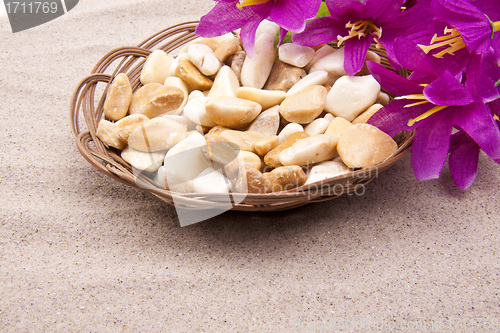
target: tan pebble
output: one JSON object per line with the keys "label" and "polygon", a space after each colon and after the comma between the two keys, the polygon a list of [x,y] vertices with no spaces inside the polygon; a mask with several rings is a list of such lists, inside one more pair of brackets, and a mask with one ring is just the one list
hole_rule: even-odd
{"label": "tan pebble", "polygon": [[162,166],[163,162],[166,152],[162,151],[156,152],[144,152],[136,150],[128,146],[122,151],[121,156],[123,160],[130,164],[135,168],[144,171],[150,172],[154,172],[158,170]]}
{"label": "tan pebble", "polygon": [[277,60],[274,64],[264,89],[271,90],[278,90],[287,92],[294,85],[307,75],[306,71],[304,69],[289,65]]}
{"label": "tan pebble", "polygon": [[268,136],[275,136],[279,128],[280,123],[279,106],[275,106],[263,112],[252,122],[248,128],[249,131],[256,131],[264,134]]}
{"label": "tan pebble", "polygon": [[237,145],[240,149],[245,151],[256,152],[254,147],[254,143],[267,137],[260,132],[246,131],[247,132],[232,130],[226,130],[219,134],[224,141],[233,143]]}
{"label": "tan pebble", "polygon": [[188,100],[189,96],[189,92],[186,84],[179,78],[174,76],[170,76],[165,79],[164,84],[166,86],[171,86],[176,87],[182,90],[184,94],[184,98],[183,101],[177,110],[177,111],[170,112],[170,114],[178,115],[182,113],[184,107]]}
{"label": "tan pebble", "polygon": [[217,57],[221,62],[225,62],[232,56],[240,49],[240,43],[239,38],[235,37],[228,37],[219,42],[214,51],[214,52]]}
{"label": "tan pebble", "polygon": [[331,121],[328,120],[324,118],[318,118],[313,121],[304,128],[305,133],[306,133],[311,136],[315,136],[317,135],[324,134],[331,122]]}
{"label": "tan pebble", "polygon": [[304,132],[304,129],[302,125],[295,123],[288,123],[283,127],[278,136],[279,136],[279,143],[281,143],[285,140],[292,134],[298,132]]}
{"label": "tan pebble", "polygon": [[150,119],[164,114],[176,113],[184,100],[184,92],[179,88],[171,86],[165,86],[159,83],[150,83],[143,86],[133,94],[129,112],[131,114],[141,114],[146,116]]}
{"label": "tan pebble", "polygon": [[353,171],[345,165],[339,156],[332,161],[328,161],[322,162],[314,166],[310,171],[306,184],[310,184],[330,178],[333,178]]}
{"label": "tan pebble", "polygon": [[327,94],[327,90],[322,86],[316,85],[305,89],[285,99],[280,106],[280,113],[287,121],[303,124],[308,124],[318,117],[323,111]]}
{"label": "tan pebble", "polygon": [[268,193],[270,190],[270,184],[268,178],[263,175],[253,164],[249,163],[240,163],[238,169],[238,175],[235,184],[235,188],[237,192],[242,193],[255,193],[259,194]]}
{"label": "tan pebble", "polygon": [[276,147],[279,143],[279,139],[278,136],[271,136],[254,142],[254,148],[255,150],[259,156],[264,156],[270,151]]}
{"label": "tan pebble", "polygon": [[250,100],[256,102],[260,104],[263,110],[266,110],[270,108],[278,105],[285,99],[286,95],[285,91],[270,90],[266,90],[249,87],[240,87],[236,92],[236,96],[240,98]]}
{"label": "tan pebble", "polygon": [[230,58],[227,62],[227,64],[233,71],[236,75],[239,81],[241,82],[241,72],[242,68],[246,55],[247,54],[243,51],[238,51],[232,56]]}
{"label": "tan pebble", "polygon": [[202,90],[200,91],[208,90],[212,87],[213,81],[208,78],[201,73],[187,58],[181,58],[175,71],[175,76],[179,77],[185,82],[187,86],[190,91],[197,90]]}
{"label": "tan pebble", "polygon": [[298,82],[286,92],[286,97],[296,94],[312,86],[318,85],[323,86],[328,78],[328,73],[324,71],[316,71],[307,75]]}
{"label": "tan pebble", "polygon": [[382,104],[384,106],[388,104],[389,104],[390,100],[390,96],[386,93],[382,92],[380,92],[378,97],[377,99],[377,103]]}
{"label": "tan pebble", "polygon": [[169,75],[170,69],[174,61],[173,57],[162,50],[156,50],[147,57],[146,61],[143,66],[141,73],[140,80],[143,85],[150,83],[163,83]]}
{"label": "tan pebble", "polygon": [[108,89],[104,106],[104,111],[106,118],[111,120],[116,121],[126,116],[128,112],[129,107],[132,100],[132,87],[127,75],[123,73],[116,75]]}
{"label": "tan pebble", "polygon": [[116,123],[118,133],[122,139],[128,142],[128,138],[130,133],[135,129],[142,123],[148,120],[149,120],[149,118],[141,114],[134,114],[123,118],[117,122]]}
{"label": "tan pebble", "polygon": [[215,55],[213,51],[209,46],[201,44],[193,44],[188,47],[187,52],[187,57],[196,68],[204,75],[208,76],[215,75],[221,66],[221,62],[219,60]]}
{"label": "tan pebble", "polygon": [[352,126],[352,123],[345,119],[341,117],[335,117],[330,123],[326,131],[325,130],[325,134],[331,135],[335,135],[340,137],[346,130]]}
{"label": "tan pebble", "polygon": [[265,164],[274,168],[282,166],[279,160],[279,154],[284,150],[290,147],[299,140],[309,137],[310,136],[303,132],[297,132],[292,134],[286,139],[281,143],[264,156],[264,160]]}
{"label": "tan pebble", "polygon": [[209,97],[222,97],[226,96],[231,97],[237,97],[236,92],[240,86],[238,78],[234,72],[231,68],[227,66],[223,66],[219,71],[215,77],[213,85],[208,94]]}
{"label": "tan pebble", "polygon": [[360,168],[373,166],[389,158],[397,149],[397,143],[388,135],[372,125],[366,124],[356,124],[352,126],[340,137],[337,149],[342,160],[349,168]]}
{"label": "tan pebble", "polygon": [[293,165],[295,166],[289,166],[279,167],[264,175],[269,181],[271,187],[271,191],[274,192],[288,191],[295,188],[302,186],[307,180],[306,174],[300,166]]}
{"label": "tan pebble", "polygon": [[323,135],[325,134],[312,137],[305,138],[297,141],[290,147],[282,151],[279,155],[280,164],[287,166],[288,165],[294,165],[305,166],[332,159],[338,155],[336,147],[339,139],[337,136],[331,135]]}
{"label": "tan pebble", "polygon": [[118,133],[118,128],[115,123],[113,123],[104,119],[100,119],[97,131],[97,136],[105,145],[119,149],[123,149],[127,145],[126,141],[122,139]]}
{"label": "tan pebble", "polygon": [[250,124],[260,113],[262,109],[258,103],[240,98],[228,97],[215,97],[209,99],[205,104],[206,111],[212,121],[219,125],[231,128],[238,129],[242,128]]}
{"label": "tan pebble", "polygon": [[361,123],[367,123],[371,116],[372,116],[384,106],[380,104],[374,104],[374,105],[370,107],[364,112],[351,122],[354,124]]}
{"label": "tan pebble", "polygon": [[163,117],[155,118],[142,123],[129,134],[128,143],[132,148],[145,152],[152,152],[171,149],[176,144],[185,138],[187,134],[187,129],[186,125],[177,122]]}
{"label": "tan pebble", "polygon": [[222,138],[220,134],[224,131],[228,130],[230,129],[220,126],[216,126],[212,128],[205,134],[205,138],[207,142],[225,142],[223,138]]}

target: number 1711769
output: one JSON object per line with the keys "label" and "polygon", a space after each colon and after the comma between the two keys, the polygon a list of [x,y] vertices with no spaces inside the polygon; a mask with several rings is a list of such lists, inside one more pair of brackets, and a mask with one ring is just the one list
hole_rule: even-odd
{"label": "number 1711769", "polygon": [[5,6],[8,14],[38,14],[42,13],[46,14],[51,13],[56,13],[58,10],[58,3],[54,1],[50,2],[43,2],[33,1],[25,2],[5,1]]}

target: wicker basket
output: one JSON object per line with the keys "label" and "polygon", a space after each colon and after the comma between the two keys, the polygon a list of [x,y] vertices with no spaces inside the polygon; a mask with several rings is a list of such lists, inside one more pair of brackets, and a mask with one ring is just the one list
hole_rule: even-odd
{"label": "wicker basket", "polygon": [[[103,107],[108,85],[117,74],[126,73],[131,81],[134,91],[140,87],[140,73],[146,57],[154,50],[159,49],[175,54],[176,50],[197,37],[194,32],[198,22],[187,22],[164,30],[152,36],[136,47],[125,47],[114,50],[103,57],[94,68],[89,76],[82,80],[74,93],[70,108],[70,118],[71,126],[78,150],[89,163],[104,174],[125,184],[148,192],[170,205],[175,204],[179,208],[202,210],[209,208],[227,208],[227,195],[177,193],[158,188],[151,179],[143,175],[135,175],[131,166],[120,157],[120,152],[103,144],[96,135],[97,127],[103,113]],[[240,211],[274,211],[290,209],[314,202],[319,202],[334,199],[341,195],[354,192],[376,178],[378,174],[388,168],[409,151],[414,133],[401,132],[397,137],[398,149],[392,157],[374,167],[362,169],[317,183],[303,186],[289,191],[265,194],[231,194],[232,202],[240,202],[232,208]],[[383,65],[389,66],[385,56],[375,49],[382,57]],[[82,114],[84,122],[79,118]]]}

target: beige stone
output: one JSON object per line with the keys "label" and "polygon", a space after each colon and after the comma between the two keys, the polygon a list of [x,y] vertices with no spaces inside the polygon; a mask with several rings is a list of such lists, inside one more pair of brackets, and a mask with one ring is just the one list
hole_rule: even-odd
{"label": "beige stone", "polygon": [[164,84],[166,86],[172,86],[178,88],[183,91],[184,97],[184,98],[181,104],[177,110],[169,112],[169,114],[176,115],[178,115],[182,113],[184,107],[188,100],[189,95],[189,91],[186,84],[179,78],[174,76],[170,76],[165,79]]}
{"label": "beige stone", "polygon": [[287,91],[286,96],[287,97],[291,96],[300,92],[312,86],[319,85],[324,85],[326,82],[328,77],[328,73],[324,71],[315,71],[307,75],[303,78]]}
{"label": "beige stone", "polygon": [[183,102],[185,97],[183,91],[177,87],[169,86],[165,86],[159,83],[150,83],[143,86],[133,94],[129,112],[131,114],[141,114],[146,116],[150,119],[164,114],[176,113]]}
{"label": "beige stone", "polygon": [[222,62],[225,62],[233,55],[240,50],[240,39],[235,36],[230,36],[232,37],[223,38],[218,44],[215,48],[214,53],[218,59]]}
{"label": "beige stone", "polygon": [[158,83],[162,84],[169,75],[170,69],[174,61],[173,57],[162,50],[156,50],[147,57],[146,62],[145,62],[141,71],[140,81],[144,85],[151,83]]}
{"label": "beige stone", "polygon": [[377,99],[377,103],[382,104],[384,106],[388,104],[389,104],[390,100],[390,96],[386,93],[382,92],[380,92],[378,97]]}
{"label": "beige stone", "polygon": [[303,124],[307,124],[311,122],[319,116],[324,111],[325,101],[327,95],[327,91],[325,87],[319,85],[315,85],[305,89],[294,95],[287,97],[280,106],[280,113],[287,121]]}
{"label": "beige stone", "polygon": [[276,55],[276,50],[274,46],[275,35],[267,33],[263,33],[259,36],[256,36],[254,53],[251,57],[247,55],[244,61],[241,73],[241,82],[243,86],[252,87],[260,89],[264,86],[269,77]]}
{"label": "beige stone", "polygon": [[254,131],[262,133],[268,136],[275,136],[279,128],[280,123],[279,106],[275,106],[263,112],[252,122],[248,128],[249,131]]}
{"label": "beige stone", "polygon": [[332,178],[351,172],[352,170],[345,165],[339,156],[332,161],[328,161],[322,162],[316,165],[310,170],[306,184],[310,184]]}
{"label": "beige stone", "polygon": [[285,141],[288,137],[294,133],[299,132],[304,132],[304,128],[302,125],[295,123],[290,123],[286,125],[285,125],[278,135],[279,139],[279,143],[281,143]]}
{"label": "beige stone", "polygon": [[208,76],[215,75],[221,67],[221,63],[214,53],[214,52],[209,46],[201,44],[193,44],[188,47],[187,52],[187,57],[196,68],[204,75]]}
{"label": "beige stone", "polygon": [[237,91],[240,86],[238,78],[234,72],[231,68],[227,66],[223,66],[219,71],[216,76],[212,87],[209,92],[208,97],[237,97]]}
{"label": "beige stone", "polygon": [[186,84],[189,90],[189,91],[198,90],[202,91],[210,89],[214,82],[205,76],[193,65],[189,59],[185,58],[180,58],[177,67],[175,71],[175,75],[183,80]]}
{"label": "beige stone", "polygon": [[262,110],[266,110],[270,108],[278,105],[285,99],[286,95],[285,91],[271,90],[266,90],[249,87],[240,87],[236,92],[236,97],[249,100],[256,102],[260,104],[262,108]]}
{"label": "beige stone", "polygon": [[276,60],[273,66],[267,82],[263,89],[270,90],[278,90],[287,92],[294,85],[307,75],[306,71],[304,69],[289,65],[282,62],[278,60]]}
{"label": "beige stone", "polygon": [[206,103],[208,99],[207,97],[198,97],[198,96],[189,99],[184,108],[184,114],[188,119],[197,124],[206,127],[213,127],[217,125],[216,123],[212,121],[206,110]]}
{"label": "beige stone", "polygon": [[126,142],[128,142],[128,138],[131,132],[135,129],[142,123],[149,120],[149,118],[141,114],[133,114],[135,115],[130,115],[123,118],[117,122],[116,123],[117,130],[120,137]]}
{"label": "beige stone", "polygon": [[292,134],[280,144],[270,151],[265,155],[264,160],[265,164],[274,168],[282,166],[279,159],[279,156],[282,151],[290,147],[299,140],[309,137],[306,133],[302,132],[297,132]]}
{"label": "beige stone", "polygon": [[384,161],[392,155],[397,149],[397,143],[388,135],[377,128],[368,124],[356,124],[352,126],[340,137],[337,149],[342,160],[349,168],[361,168],[373,166]]}
{"label": "beige stone", "polygon": [[330,121],[324,118],[318,118],[313,121],[304,128],[305,133],[309,134],[307,135],[313,136],[320,135],[325,133],[330,124]]}
{"label": "beige stone", "polygon": [[301,167],[294,165],[296,166],[287,166],[279,167],[264,175],[269,181],[269,185],[271,189],[271,192],[275,192],[288,191],[301,186],[306,182],[307,178],[305,173]]}
{"label": "beige stone", "polygon": [[285,43],[280,46],[278,50],[279,60],[290,65],[301,68],[306,66],[313,58],[315,54],[314,48],[299,45],[292,43]]}
{"label": "beige stone", "polygon": [[271,137],[264,138],[255,142],[254,143],[254,148],[258,155],[260,156],[264,156],[270,151],[276,147],[279,143],[279,139],[278,136],[269,136]]}
{"label": "beige stone", "polygon": [[240,98],[224,97],[215,97],[209,99],[205,104],[206,111],[211,120],[219,125],[235,129],[240,129],[250,124],[261,112],[262,108],[258,103]]}
{"label": "beige stone", "polygon": [[238,51],[232,56],[231,56],[227,62],[227,64],[233,71],[236,75],[239,81],[241,82],[241,72],[245,58],[246,58],[246,53],[243,51]]}
{"label": "beige stone", "polygon": [[216,194],[228,194],[230,190],[230,183],[228,179],[218,170],[211,168],[207,168],[194,179],[193,180],[193,193]]}
{"label": "beige stone", "polygon": [[249,131],[225,130],[220,133],[220,137],[226,142],[234,143],[236,145],[242,150],[256,153],[256,151],[254,147],[254,143],[266,138],[266,136],[259,132]]}
{"label": "beige stone", "polygon": [[332,85],[341,77],[347,74],[344,67],[344,48],[342,48],[335,50],[331,53],[325,52],[326,55],[318,59],[310,68],[309,73],[317,71],[326,71],[328,74],[327,84]]}
{"label": "beige stone", "polygon": [[340,137],[344,132],[352,126],[352,123],[345,119],[341,117],[335,117],[330,123],[326,131],[325,130],[325,134],[331,135],[335,135]]}
{"label": "beige stone", "polygon": [[106,96],[105,102],[103,107],[106,118],[115,121],[119,120],[127,115],[130,104],[132,100],[132,89],[131,84],[127,75],[123,73],[119,73],[113,80],[108,89]]}
{"label": "beige stone", "polygon": [[100,119],[97,131],[97,136],[105,145],[116,148],[121,150],[127,145],[126,141],[121,138],[118,132],[118,128],[116,124],[104,119]]}
{"label": "beige stone", "polygon": [[263,175],[253,164],[249,163],[240,163],[238,169],[238,174],[237,178],[235,182],[235,188],[237,192],[241,193],[245,193],[260,194],[267,193],[271,190],[270,185],[268,178]]}
{"label": "beige stone", "polygon": [[135,168],[143,171],[150,172],[154,172],[158,170],[162,166],[166,151],[150,152],[145,152],[136,150],[128,146],[121,152],[121,156],[123,160],[130,164]]}
{"label": "beige stone", "polygon": [[129,134],[128,143],[132,148],[145,152],[153,152],[167,150],[171,148],[186,137],[187,133],[187,127],[183,124],[177,122],[163,117],[155,118],[142,123]]}
{"label": "beige stone", "polygon": [[336,49],[329,45],[325,44],[315,51],[315,53],[311,61],[305,66],[305,71],[310,72],[311,67],[317,62],[324,57],[335,52]]}
{"label": "beige stone", "polygon": [[382,108],[383,108],[383,105],[379,104],[374,104],[365,111],[351,122],[354,124],[361,123],[367,123],[370,118],[378,111]]}
{"label": "beige stone", "polygon": [[290,165],[294,165],[305,166],[332,159],[338,155],[336,147],[339,139],[337,136],[323,134],[317,136],[305,138],[297,141],[290,147],[282,151],[279,155],[279,160],[281,164],[285,166]]}

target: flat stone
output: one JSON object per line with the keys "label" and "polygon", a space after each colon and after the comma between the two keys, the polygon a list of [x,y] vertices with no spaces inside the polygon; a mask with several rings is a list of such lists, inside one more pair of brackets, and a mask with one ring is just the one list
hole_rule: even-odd
{"label": "flat stone", "polygon": [[149,55],[146,60],[141,71],[140,80],[143,85],[151,83],[158,83],[163,84],[165,80],[169,75],[171,66],[175,59],[172,56],[161,50],[156,50]]}
{"label": "flat stone", "polygon": [[372,125],[366,124],[354,124],[340,137],[337,149],[342,160],[349,168],[361,168],[373,166],[384,161],[392,155],[397,149],[397,143],[388,135]]}
{"label": "flat stone", "polygon": [[380,91],[380,84],[370,75],[365,76],[344,76],[337,80],[330,90],[326,99],[325,110],[338,117],[342,117],[349,121],[353,120],[366,109],[375,103]]}
{"label": "flat stone", "polygon": [[280,123],[279,106],[274,107],[270,108],[258,115],[256,119],[252,122],[248,128],[249,131],[254,131],[259,132],[267,136],[275,136],[279,128]]}
{"label": "flat stone", "polygon": [[131,114],[141,114],[146,116],[150,119],[161,115],[170,113],[174,114],[177,113],[185,98],[184,92],[179,88],[171,86],[165,86],[159,83],[149,83],[142,87],[133,94],[129,112]]}
{"label": "flat stone", "polygon": [[153,152],[165,150],[168,150],[185,138],[187,134],[187,129],[185,125],[163,117],[155,118],[142,123],[135,129],[131,132],[128,138],[128,144],[134,149],[145,152]]}
{"label": "flat stone", "polygon": [[240,150],[247,151],[255,153],[256,151],[253,144],[267,137],[260,132],[248,131],[227,130],[220,133],[220,137],[226,142],[234,143]]}
{"label": "flat stone", "polygon": [[133,115],[130,115],[123,118],[117,122],[116,121],[116,126],[119,136],[126,142],[128,142],[128,138],[131,132],[137,128],[142,123],[149,120],[149,118],[141,114],[137,114]]}
{"label": "flat stone", "polygon": [[237,91],[240,86],[238,78],[232,69],[228,66],[222,66],[214,80],[213,85],[208,95],[210,97],[237,97]]}
{"label": "flat stone", "polygon": [[331,121],[326,131],[325,130],[325,134],[330,135],[340,136],[348,129],[352,126],[352,123],[345,119],[341,117],[337,117]]}
{"label": "flat stone", "polygon": [[279,138],[279,142],[280,144],[285,141],[288,137],[295,133],[300,132],[304,132],[304,129],[302,125],[295,123],[289,123],[281,130],[278,136]]}
{"label": "flat stone", "polygon": [[236,92],[236,96],[240,98],[250,100],[261,104],[262,110],[266,110],[270,108],[278,105],[285,99],[286,95],[285,91],[271,90],[266,90],[249,87],[240,87]]}
{"label": "flat stone", "polygon": [[276,60],[273,66],[267,82],[264,88],[267,90],[278,90],[287,92],[294,85],[307,75],[306,70],[290,65],[286,64],[278,60]]}
{"label": "flat stone", "polygon": [[201,44],[191,44],[187,50],[187,57],[196,68],[204,75],[208,76],[215,75],[221,67],[221,62],[217,57],[214,52],[209,46]]}
{"label": "flat stone", "polygon": [[323,86],[326,82],[328,77],[328,73],[324,71],[315,71],[305,76],[292,87],[288,91],[286,94],[286,97],[289,97],[302,91],[312,86],[318,85]]}
{"label": "flat stone", "polygon": [[206,111],[212,121],[219,125],[230,128],[237,129],[241,129],[248,125],[259,115],[263,108],[258,103],[240,98],[226,97],[215,97],[209,99],[205,104]]}
{"label": "flat stone", "polygon": [[290,65],[301,68],[306,66],[313,58],[315,54],[315,52],[313,48],[292,43],[285,43],[280,46],[278,50],[279,60]]}
{"label": "flat stone", "polygon": [[202,91],[210,89],[213,85],[213,81],[203,75],[189,59],[181,57],[175,70],[175,75],[183,80],[186,84],[189,90],[189,91],[198,90]]}
{"label": "flat stone", "polygon": [[121,156],[123,160],[124,160],[135,168],[143,171],[150,172],[155,172],[162,166],[166,151],[150,152],[144,152],[136,150],[128,146],[121,152]]}
{"label": "flat stone", "polygon": [[265,173],[264,176],[269,180],[269,184],[271,188],[271,192],[275,192],[288,191],[301,186],[306,182],[307,178],[305,173],[301,167],[297,166],[283,166],[275,169],[268,173]]}
{"label": "flat stone", "polygon": [[290,165],[294,165],[305,166],[332,159],[338,155],[336,147],[339,139],[338,137],[331,135],[323,135],[305,138],[297,141],[290,147],[282,151],[279,155],[279,160],[281,164],[285,166]]}
{"label": "flat stone", "polygon": [[306,133],[302,132],[297,132],[292,134],[280,144],[270,151],[265,155],[264,160],[265,164],[271,167],[276,168],[282,166],[282,165],[279,159],[279,156],[282,151],[290,147],[299,140],[309,137]]}
{"label": "flat stone", "polygon": [[318,118],[313,121],[304,128],[305,133],[309,134],[307,135],[313,136],[320,135],[325,133],[330,124],[330,121],[324,118]]}
{"label": "flat stone", "polygon": [[363,123],[367,123],[370,118],[378,111],[382,108],[383,108],[383,105],[379,104],[374,104],[365,111],[351,122],[354,124]]}
{"label": "flat stone", "polygon": [[275,35],[267,33],[263,33],[257,37],[256,36],[254,53],[251,57],[247,55],[244,61],[241,73],[241,82],[243,86],[252,87],[260,89],[263,88],[269,77],[276,55],[276,50],[274,46]]}
{"label": "flat stone", "polygon": [[326,71],[328,74],[328,78],[325,84],[332,85],[341,77],[347,75],[347,73],[344,68],[344,48],[340,48],[318,59],[310,68],[309,73],[317,71]]}
{"label": "flat stone", "polygon": [[123,73],[119,73],[113,80],[108,89],[106,96],[105,102],[103,107],[106,118],[115,121],[119,120],[126,116],[130,105],[132,100],[132,88],[131,84],[127,75]]}
{"label": "flat stone", "polygon": [[340,157],[336,157],[333,161],[328,161],[322,162],[314,166],[310,171],[306,184],[310,184],[332,178],[351,172],[352,170],[343,163]]}
{"label": "flat stone", "polygon": [[99,120],[98,128],[96,134],[99,139],[106,145],[120,150],[124,148],[127,144],[125,140],[120,137],[116,123],[114,123],[104,119]]}
{"label": "flat stone", "polygon": [[315,85],[307,88],[297,93],[286,98],[280,106],[280,115],[288,121],[303,124],[308,124],[318,117],[324,110],[327,91],[325,87],[319,85]]}
{"label": "flat stone", "polygon": [[260,140],[258,140],[253,143],[255,151],[256,151],[259,156],[265,156],[266,154],[277,146],[279,142],[279,140],[278,136],[269,136],[271,137],[264,138]]}
{"label": "flat stone", "polygon": [[305,71],[310,72],[312,66],[321,59],[326,56],[330,54],[335,52],[336,49],[331,46],[327,44],[323,45],[323,46],[316,50],[314,55],[311,61],[305,66]]}

